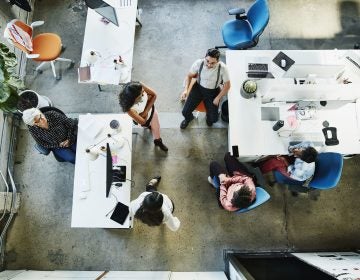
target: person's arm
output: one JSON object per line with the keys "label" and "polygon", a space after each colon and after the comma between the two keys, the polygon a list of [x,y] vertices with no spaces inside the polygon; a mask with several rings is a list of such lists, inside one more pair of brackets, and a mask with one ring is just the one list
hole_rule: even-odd
{"label": "person's arm", "polygon": [[219,105],[221,98],[227,94],[231,86],[228,70],[226,65],[220,62],[223,70],[222,77],[222,81],[224,82],[224,86],[223,86],[221,91],[220,92],[215,98],[213,102],[213,103],[215,106],[219,106]]}
{"label": "person's arm", "polygon": [[167,215],[165,220],[164,222],[171,231],[177,231],[179,229],[180,225],[180,221],[176,216],[175,218],[172,214],[168,214],[170,215]]}
{"label": "person's arm", "polygon": [[51,143],[40,137],[38,133],[36,133],[40,130],[35,127],[29,127],[29,131],[32,136],[36,142],[37,143],[42,146],[49,149],[58,148],[60,148],[59,147],[58,143]]}
{"label": "person's arm", "polygon": [[128,114],[133,120],[141,125],[144,125],[146,123],[146,119],[139,115],[135,110],[131,109],[127,112]]}
{"label": "person's arm", "polygon": [[147,119],[147,116],[150,110],[155,102],[157,95],[154,90],[142,83],[141,84],[144,90],[148,97],[147,103],[145,107],[143,112],[140,113],[140,116],[145,119]]}
{"label": "person's arm", "polygon": [[73,135],[73,133],[76,128],[77,123],[76,122],[74,119],[69,118],[66,116],[62,114],[55,111],[52,111],[51,114],[52,114],[54,118],[56,118],[66,127],[67,131],[67,139],[59,144],[60,147],[67,147],[70,145],[70,141]]}
{"label": "person's arm", "polygon": [[198,73],[193,73],[189,72],[185,78],[184,83],[184,91],[182,92],[179,99],[183,101],[187,99],[190,89],[191,91],[192,84],[191,86],[191,81],[193,78],[197,78]]}
{"label": "person's arm", "polygon": [[213,101],[213,104],[217,106],[219,106],[219,105],[221,98],[227,94],[231,86],[230,81],[226,81],[228,82],[225,82],[223,87],[219,94],[217,95]]}

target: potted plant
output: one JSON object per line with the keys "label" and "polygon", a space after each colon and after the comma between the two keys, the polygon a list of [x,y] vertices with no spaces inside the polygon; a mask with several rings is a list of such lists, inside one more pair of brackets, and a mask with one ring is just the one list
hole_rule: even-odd
{"label": "potted plant", "polygon": [[256,81],[252,80],[245,80],[242,85],[240,92],[243,97],[248,99],[254,97],[256,97],[257,85]]}
{"label": "potted plant", "polygon": [[26,109],[34,107],[39,108],[46,106],[51,106],[51,102],[46,96],[42,96],[31,90],[25,90],[25,86],[23,82],[16,74],[16,69],[17,61],[16,57],[14,53],[10,51],[8,47],[2,43],[0,43],[0,109],[6,112],[13,112],[22,111]]}
{"label": "potted plant", "polygon": [[0,109],[6,112],[15,112],[17,109],[17,103],[19,98],[18,91],[25,89],[24,83],[16,74],[16,70],[17,60],[15,54],[11,52],[7,46],[0,42]]}

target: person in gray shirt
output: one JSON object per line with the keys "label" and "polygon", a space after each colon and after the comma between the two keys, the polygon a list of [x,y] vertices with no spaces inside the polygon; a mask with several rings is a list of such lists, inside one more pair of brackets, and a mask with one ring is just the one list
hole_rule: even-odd
{"label": "person in gray shirt", "polygon": [[[194,118],[193,113],[194,109],[198,106],[201,101],[203,101],[206,109],[206,121],[208,126],[212,126],[212,124],[218,121],[218,108],[221,98],[226,95],[230,87],[230,83],[228,71],[226,66],[223,62],[219,61],[220,54],[219,50],[214,48],[207,50],[205,58],[196,60],[191,67],[190,71],[185,79],[185,87],[183,92],[181,95],[181,100],[186,100],[182,112],[185,119],[181,122],[180,128],[184,130]],[[197,80],[192,87],[190,86],[193,78]],[[222,88],[219,86],[223,84]]]}

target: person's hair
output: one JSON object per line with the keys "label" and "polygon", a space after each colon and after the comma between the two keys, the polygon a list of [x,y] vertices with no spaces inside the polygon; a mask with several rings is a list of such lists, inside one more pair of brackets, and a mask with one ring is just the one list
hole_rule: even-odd
{"label": "person's hair", "polygon": [[163,223],[162,222],[164,218],[164,215],[161,208],[162,208],[163,202],[163,195],[157,192],[152,192],[146,196],[143,201],[140,207],[136,212],[134,217],[140,220],[144,223],[150,226],[158,226]]}
{"label": "person's hair", "polygon": [[300,156],[299,158],[304,161],[308,163],[315,162],[315,161],[317,157],[318,153],[316,149],[312,147],[308,147],[302,151]]}
{"label": "person's hair", "polygon": [[137,97],[141,94],[142,90],[142,86],[140,82],[133,81],[126,84],[121,91],[119,95],[119,103],[125,113],[126,112],[130,110],[130,109],[134,104]]}
{"label": "person's hair", "polygon": [[22,120],[23,118],[24,123],[30,126],[33,126],[35,122],[34,119],[35,117],[40,115],[42,114],[40,110],[36,108],[31,108],[23,111]]}
{"label": "person's hair", "polygon": [[208,49],[205,56],[209,56],[218,60],[219,60],[220,56],[220,51],[218,49],[212,48],[210,49]]}
{"label": "person's hair", "polygon": [[246,186],[242,186],[238,191],[234,192],[233,198],[232,198],[231,202],[233,206],[241,209],[244,208],[246,208],[252,204],[251,196],[251,192],[249,187],[245,185]]}

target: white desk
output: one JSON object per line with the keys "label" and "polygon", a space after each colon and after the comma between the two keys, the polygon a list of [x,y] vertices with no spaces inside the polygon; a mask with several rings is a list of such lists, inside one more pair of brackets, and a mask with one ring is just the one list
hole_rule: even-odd
{"label": "white desk", "polygon": [[[291,106],[291,104],[284,102],[306,99],[320,100],[316,94],[320,94],[324,100],[349,99],[360,97],[360,71],[350,63],[343,61],[346,51],[308,51],[290,50],[282,51],[298,63],[305,64],[342,64],[346,66],[346,71],[342,77],[351,77],[354,83],[346,85],[304,85],[305,89],[301,87],[294,89],[293,84],[288,86],[282,78],[284,71],[271,61],[279,52],[278,50],[256,51],[230,51],[226,51],[226,60],[231,82],[231,88],[228,95],[229,103],[229,130],[228,145],[230,153],[235,154],[237,147],[239,158],[244,161],[252,160],[264,155],[288,154],[287,149],[290,141],[313,140],[308,132],[321,134],[322,122],[326,120],[333,126],[337,127],[337,134],[340,144],[335,146],[323,146],[320,151],[331,151],[346,154],[360,154],[360,126],[359,122],[360,110],[359,102],[339,101],[328,102],[328,106],[317,111],[315,119],[307,121],[303,120],[295,131],[296,137],[283,137],[290,135],[286,131],[278,133],[271,130],[276,121],[267,121],[261,120],[261,106],[276,106],[280,108],[280,120]],[[247,78],[246,73],[249,62],[258,62],[266,57],[269,61],[269,71],[274,75],[275,79],[263,79],[258,82],[257,98],[245,99],[240,94],[240,89],[243,81]],[[263,104],[262,94],[272,100],[280,100],[280,104],[269,103]],[[360,51],[355,52],[360,56]],[[268,94],[271,88],[271,95]]]}
{"label": "white desk", "polygon": [[[123,182],[121,187],[112,186],[108,198],[106,198],[106,152],[101,153],[98,158],[94,161],[89,160],[85,150],[89,147],[98,143],[96,147],[105,146],[108,142],[114,159],[115,155],[117,159],[116,165],[126,165],[126,178],[131,180],[131,161],[132,139],[132,120],[128,115],[122,114],[109,114],[91,115],[79,115],[79,124],[74,182],[72,213],[71,227],[102,228],[129,228],[132,224],[128,217],[123,226],[115,222],[110,219],[112,211],[118,201],[130,206],[130,197],[131,181]],[[90,137],[87,130],[81,129],[93,119],[96,119],[96,124],[101,124],[103,129],[95,139]],[[110,120],[119,120],[121,128],[119,134],[114,134],[114,132],[109,126]],[[123,143],[122,148],[112,148],[119,138]],[[108,132],[112,134],[112,138],[107,137]]]}
{"label": "white desk", "polygon": [[[104,24],[101,20],[102,16],[92,9],[88,8],[84,39],[80,67],[87,66],[86,56],[90,50],[94,50],[101,55],[91,68],[91,80],[86,83],[108,84],[112,84],[116,85],[120,83],[125,83],[131,81],[131,75],[136,18],[137,6],[137,0],[128,1],[132,6],[120,7],[119,1],[113,0],[104,0],[109,4],[114,7],[117,15],[119,26],[117,26],[112,23]],[[124,61],[124,65],[119,65],[115,68],[114,59],[119,57],[120,55]]]}

